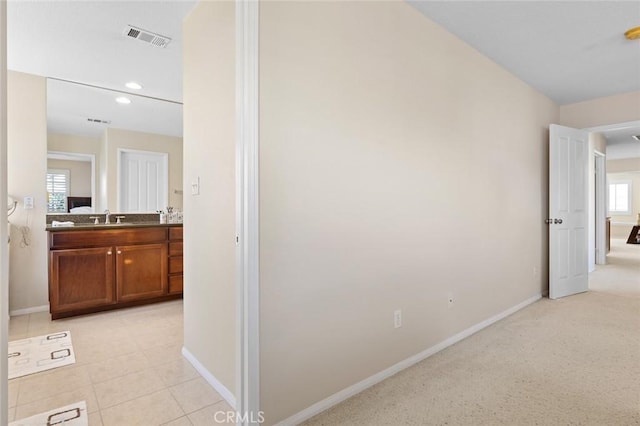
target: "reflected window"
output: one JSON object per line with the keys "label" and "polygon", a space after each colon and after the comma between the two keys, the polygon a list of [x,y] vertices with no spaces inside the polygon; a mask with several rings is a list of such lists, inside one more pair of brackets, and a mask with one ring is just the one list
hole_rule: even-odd
{"label": "reflected window", "polygon": [[66,200],[69,193],[69,181],[70,174],[69,170],[61,169],[48,169],[46,182],[47,186],[48,202],[48,212],[66,212]]}

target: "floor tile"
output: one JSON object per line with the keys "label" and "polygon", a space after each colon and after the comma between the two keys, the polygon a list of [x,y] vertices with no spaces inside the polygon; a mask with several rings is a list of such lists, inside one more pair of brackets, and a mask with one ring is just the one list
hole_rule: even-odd
{"label": "floor tile", "polygon": [[235,411],[224,401],[209,406],[188,415],[188,417],[193,425],[195,426],[228,425],[235,425]]}
{"label": "floor tile", "polygon": [[96,412],[92,413],[88,413],[88,425],[91,426],[103,426],[103,424],[100,412]]}
{"label": "floor tile", "polygon": [[149,362],[145,356],[140,352],[135,352],[127,354],[121,355],[106,359],[102,361],[88,365],[90,377],[93,383],[100,383],[108,380],[144,370],[149,367]]}
{"label": "floor tile", "polygon": [[199,377],[198,373],[185,358],[181,358],[165,364],[158,365],[155,370],[164,382],[166,386],[171,386],[188,381],[195,378]]}
{"label": "floor tile", "polygon": [[9,323],[9,341],[22,339],[28,337],[28,331],[29,315],[11,316]]}
{"label": "floor tile", "polygon": [[58,393],[49,397],[26,404],[16,406],[16,417],[19,419],[25,418],[74,403],[80,401],[86,401],[87,407],[87,411],[90,413],[98,411],[98,406],[94,391],[92,386],[87,386]]}
{"label": "floor tile", "polygon": [[185,413],[191,413],[207,406],[217,403],[223,399],[221,395],[217,392],[201,377],[200,377],[169,388],[171,392],[178,402]]}
{"label": "floor tile", "polygon": [[[94,386],[98,402],[101,409],[107,408],[153,392],[165,388],[164,384],[158,375],[150,369],[130,374],[95,384]],[[102,422],[106,422],[104,416]]]}
{"label": "floor tile", "polygon": [[138,351],[134,341],[131,337],[115,334],[90,338],[82,337],[77,338],[72,334],[73,345],[76,357],[76,363],[80,365],[84,365],[109,359],[118,356]]}
{"label": "floor tile", "polygon": [[191,422],[187,416],[184,416],[168,423],[163,424],[162,426],[192,426]]}
{"label": "floor tile", "polygon": [[142,350],[143,353],[147,358],[152,366],[156,366],[168,363],[168,362],[183,359],[182,351],[183,344],[175,344],[171,345],[160,346],[156,348],[150,349]]}
{"label": "floor tile", "polygon": [[18,397],[19,387],[19,383],[18,381],[10,380],[8,384],[8,407],[11,408],[16,406]]}
{"label": "floor tile", "polygon": [[179,418],[184,415],[178,404],[167,389],[163,390],[128,401],[103,410],[101,413],[104,426],[146,426],[159,425]]}
{"label": "floor tile", "polygon": [[84,366],[79,366],[73,365],[50,370],[21,378],[22,379],[19,386],[17,405],[22,405],[53,396],[62,392],[69,391],[91,385],[88,369]]}

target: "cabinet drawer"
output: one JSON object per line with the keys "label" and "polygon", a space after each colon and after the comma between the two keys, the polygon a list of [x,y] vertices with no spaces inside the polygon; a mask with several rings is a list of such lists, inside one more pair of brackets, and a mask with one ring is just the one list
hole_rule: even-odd
{"label": "cabinet drawer", "polygon": [[76,231],[61,231],[49,233],[49,245],[51,249],[82,248],[142,244],[164,242],[167,238],[167,227],[148,227],[139,229],[115,229]]}
{"label": "cabinet drawer", "polygon": [[169,227],[169,239],[173,241],[174,240],[183,240],[183,229],[182,225],[177,227]]}
{"label": "cabinet drawer", "polygon": [[183,252],[183,242],[170,242],[169,245],[169,256],[182,256]]}
{"label": "cabinet drawer", "polygon": [[176,275],[174,276],[170,276],[169,279],[169,294],[183,293],[183,275]]}
{"label": "cabinet drawer", "polygon": [[174,257],[170,257],[169,260],[169,273],[171,274],[178,273],[182,273],[183,271],[183,257],[181,256],[178,256]]}

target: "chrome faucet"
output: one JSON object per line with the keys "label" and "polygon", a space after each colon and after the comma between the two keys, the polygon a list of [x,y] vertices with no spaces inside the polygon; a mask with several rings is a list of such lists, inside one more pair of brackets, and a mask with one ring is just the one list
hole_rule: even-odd
{"label": "chrome faucet", "polygon": [[105,215],[105,224],[110,224],[110,216],[111,214],[109,210],[108,209],[104,211]]}

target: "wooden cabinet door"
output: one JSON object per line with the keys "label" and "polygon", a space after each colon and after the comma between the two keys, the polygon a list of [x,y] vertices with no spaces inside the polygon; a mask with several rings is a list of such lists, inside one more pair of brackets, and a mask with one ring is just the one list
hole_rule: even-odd
{"label": "wooden cabinet door", "polygon": [[56,250],[50,252],[50,293],[51,313],[66,312],[75,310],[107,305],[115,303],[114,278],[114,255],[111,247],[98,247],[100,248]]}
{"label": "wooden cabinet door", "polygon": [[117,301],[123,302],[163,296],[167,294],[167,243],[162,243],[130,246],[116,246],[116,275]]}

